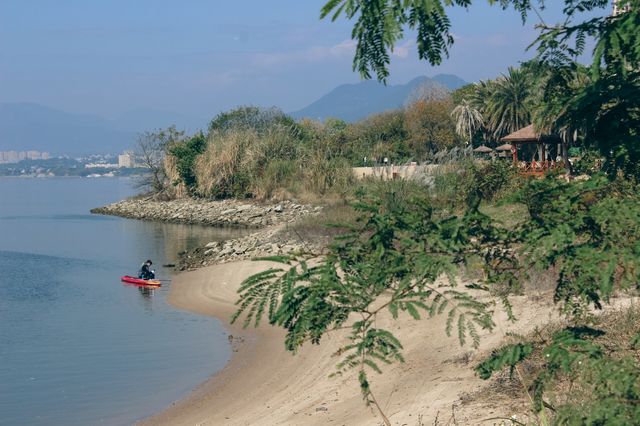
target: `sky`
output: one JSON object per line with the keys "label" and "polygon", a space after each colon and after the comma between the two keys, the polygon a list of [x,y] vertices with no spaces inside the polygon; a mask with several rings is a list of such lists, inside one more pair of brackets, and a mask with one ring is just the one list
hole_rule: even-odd
{"label": "sky", "polygon": [[[0,102],[32,102],[71,112],[88,113],[114,118],[136,109],[150,109],[170,111],[194,117],[210,118],[219,112],[240,105],[278,106],[287,112],[301,109],[340,84],[357,82],[361,79],[352,69],[354,43],[350,38],[352,23],[344,19],[334,22],[318,19],[323,0],[247,0],[243,1],[187,0],[0,0]],[[414,43],[408,38],[399,42],[393,55],[389,84],[404,83],[418,76],[445,73],[454,74],[470,82],[495,77],[512,65],[532,57],[534,53],[525,49],[537,36],[534,27],[539,21],[535,15],[523,26],[518,13],[488,6],[488,1],[476,0],[470,9],[451,8],[449,12],[456,41],[449,58],[436,68],[418,60]],[[559,0],[553,0],[541,14],[546,23],[557,23],[562,17]]]}

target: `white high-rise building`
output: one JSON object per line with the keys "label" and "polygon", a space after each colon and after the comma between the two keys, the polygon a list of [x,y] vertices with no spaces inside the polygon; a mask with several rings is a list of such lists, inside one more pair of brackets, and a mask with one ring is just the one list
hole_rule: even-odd
{"label": "white high-rise building", "polygon": [[118,158],[118,166],[122,168],[131,168],[135,166],[135,162],[134,155],[133,153],[129,151],[125,151],[124,153],[119,155]]}

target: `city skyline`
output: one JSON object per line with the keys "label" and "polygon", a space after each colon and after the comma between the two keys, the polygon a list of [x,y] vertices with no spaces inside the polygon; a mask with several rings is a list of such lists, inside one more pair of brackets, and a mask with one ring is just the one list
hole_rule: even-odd
{"label": "city skyline", "polygon": [[23,160],[47,160],[51,158],[49,152],[44,152],[33,150],[19,151],[12,150],[8,151],[0,151],[0,163],[17,163]]}

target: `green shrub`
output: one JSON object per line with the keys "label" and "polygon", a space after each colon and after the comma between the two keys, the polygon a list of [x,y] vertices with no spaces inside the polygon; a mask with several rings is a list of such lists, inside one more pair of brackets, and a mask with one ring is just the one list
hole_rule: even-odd
{"label": "green shrub", "polygon": [[178,173],[182,182],[191,193],[194,192],[197,181],[194,168],[197,157],[206,149],[206,137],[201,133],[199,133],[183,141],[179,141],[168,147],[168,153],[175,157],[175,162]]}
{"label": "green shrub", "polygon": [[523,181],[510,162],[497,160],[488,162],[480,162],[468,160],[453,164],[443,164],[436,174],[432,193],[438,205],[454,208],[459,208],[471,203],[478,204],[483,201],[490,202],[495,202],[519,187]]}
{"label": "green shrub", "polygon": [[496,160],[476,166],[473,170],[473,177],[470,183],[471,186],[470,191],[476,191],[477,195],[483,200],[494,201],[500,198],[507,190],[515,188],[520,181],[519,176],[510,161],[506,161]]}
{"label": "green shrub", "polygon": [[236,131],[251,130],[260,133],[267,131],[275,126],[296,127],[295,121],[276,107],[266,108],[251,106],[243,106],[232,110],[218,114],[209,124],[209,134],[216,133],[222,133],[230,131]]}
{"label": "green shrub", "polygon": [[572,172],[577,175],[592,175],[600,171],[602,160],[602,156],[596,151],[590,150],[586,150],[583,154],[578,160],[573,163],[572,168]]}

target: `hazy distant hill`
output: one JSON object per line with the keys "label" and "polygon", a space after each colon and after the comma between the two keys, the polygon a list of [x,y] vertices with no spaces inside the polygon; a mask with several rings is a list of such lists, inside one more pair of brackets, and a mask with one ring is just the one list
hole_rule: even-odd
{"label": "hazy distant hill", "polygon": [[439,74],[433,77],[418,77],[405,84],[386,86],[376,81],[365,81],[354,84],[346,84],[339,86],[313,103],[302,109],[291,113],[294,118],[309,118],[323,120],[329,117],[339,118],[348,121],[356,121],[374,113],[402,107],[411,94],[425,84],[440,85],[450,90],[454,90],[466,84],[464,80],[454,75]]}
{"label": "hazy distant hill", "polygon": [[32,103],[0,103],[0,151],[15,150],[30,150],[47,151],[53,154],[79,155],[99,153],[115,153],[131,148],[135,142],[137,133],[175,124],[180,128],[195,130],[195,126],[202,126],[199,121],[179,114],[153,110],[136,110],[123,114],[114,120],[109,120],[95,115],[70,113]]}

